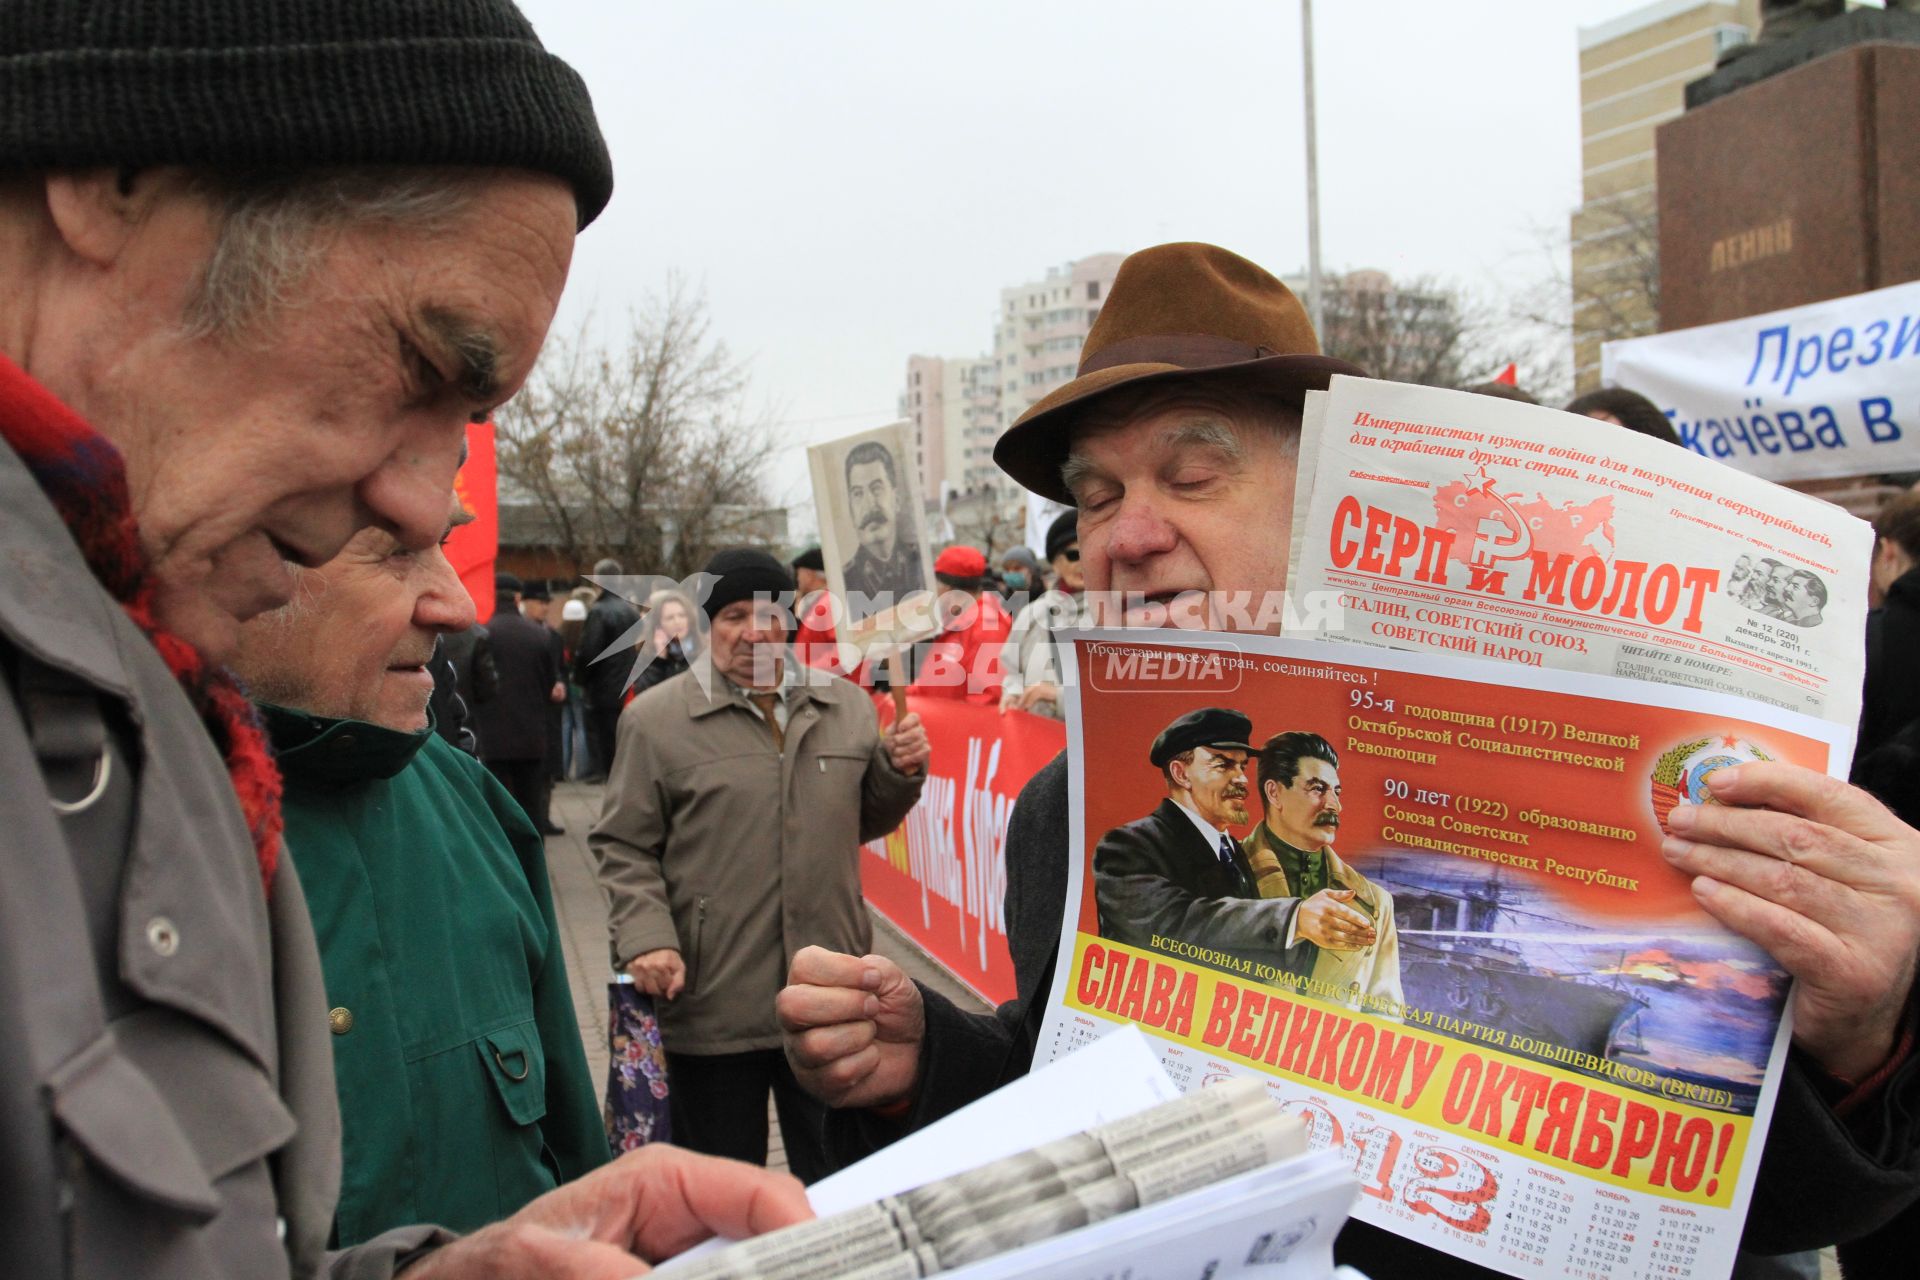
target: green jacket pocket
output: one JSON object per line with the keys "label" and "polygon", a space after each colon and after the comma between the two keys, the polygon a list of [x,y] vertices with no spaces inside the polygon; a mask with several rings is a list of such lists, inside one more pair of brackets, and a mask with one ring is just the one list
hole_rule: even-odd
{"label": "green jacket pocket", "polygon": [[544,1057],[541,1052],[535,1023],[530,1020],[482,1036],[475,1044],[509,1117],[518,1125],[533,1125],[544,1117],[547,1109]]}

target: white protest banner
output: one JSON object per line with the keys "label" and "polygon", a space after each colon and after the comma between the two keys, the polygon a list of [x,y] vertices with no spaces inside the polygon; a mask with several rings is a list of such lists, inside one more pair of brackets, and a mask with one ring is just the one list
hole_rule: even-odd
{"label": "white protest banner", "polygon": [[1025,544],[1039,556],[1044,557],[1047,530],[1058,517],[1070,509],[1039,494],[1029,493],[1027,497],[1025,529]]}
{"label": "white protest banner", "polygon": [[1671,418],[1683,445],[1754,475],[1777,481],[1920,470],[1920,281],[1815,304],[1603,345],[1602,380],[1646,395]]}

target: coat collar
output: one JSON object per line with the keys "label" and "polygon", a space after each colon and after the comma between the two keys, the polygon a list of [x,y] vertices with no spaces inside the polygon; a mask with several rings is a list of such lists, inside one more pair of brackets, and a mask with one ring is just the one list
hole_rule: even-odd
{"label": "coat collar", "polygon": [[1920,566],[1916,566],[1897,578],[1889,587],[1887,593],[1887,599],[1899,598],[1903,603],[1920,606]]}
{"label": "coat collar", "polygon": [[[709,650],[703,650],[690,664],[684,680],[685,696],[689,717],[700,719],[733,706],[751,710],[732,683],[713,668]],[[782,695],[790,699],[799,697],[821,705],[829,701],[819,673],[799,662],[790,649],[785,658],[785,678]]]}
{"label": "coat collar", "polygon": [[[59,516],[14,451],[0,441],[0,508],[9,514],[0,550],[0,631],[32,656],[123,701],[143,753],[119,897],[118,966],[122,981],[140,997],[181,1010],[217,1028],[269,1071],[279,1071],[271,984],[256,965],[233,961],[256,951],[267,934],[268,899],[261,894],[254,850],[226,768],[175,677],[120,605],[100,586]],[[163,956],[149,937],[163,923],[178,949]]]}
{"label": "coat collar", "polygon": [[7,511],[7,532],[0,549],[0,631],[48,666],[67,671],[124,698],[131,697],[131,681],[114,639],[118,629],[112,614],[124,612],[96,583],[70,533],[30,472],[10,446],[0,440],[0,510]]}
{"label": "coat collar", "polygon": [[260,708],[280,766],[289,782],[347,784],[392,778],[406,769],[434,732],[430,713],[428,728],[409,733],[350,719],[334,719],[262,703]]}
{"label": "coat collar", "polygon": [[1218,851],[1201,836],[1200,832],[1186,812],[1170,797],[1165,797],[1153,812],[1152,817],[1173,832],[1175,839],[1191,842],[1191,847],[1201,853],[1209,861],[1218,861]]}

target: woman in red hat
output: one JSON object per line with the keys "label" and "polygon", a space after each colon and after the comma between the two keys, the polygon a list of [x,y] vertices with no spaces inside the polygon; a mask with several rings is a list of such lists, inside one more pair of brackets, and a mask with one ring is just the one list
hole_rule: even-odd
{"label": "woman in red hat", "polygon": [[962,543],[946,547],[935,560],[935,576],[943,589],[937,604],[943,625],[941,633],[922,650],[916,676],[909,690],[911,694],[997,705],[1001,695],[1002,677],[999,654],[1011,628],[1011,619],[996,594],[981,591],[988,564],[982,552]]}

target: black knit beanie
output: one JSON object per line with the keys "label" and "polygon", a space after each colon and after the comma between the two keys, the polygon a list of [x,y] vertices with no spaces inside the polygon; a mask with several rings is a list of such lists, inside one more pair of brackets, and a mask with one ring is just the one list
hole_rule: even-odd
{"label": "black knit beanie", "polygon": [[1045,554],[1049,564],[1077,540],[1077,509],[1070,508],[1055,518],[1050,525],[1045,536]]}
{"label": "black knit beanie", "polygon": [[794,579],[785,566],[767,552],[750,548],[736,548],[716,552],[705,565],[704,573],[716,579],[703,603],[704,611],[710,620],[729,604],[759,596],[778,600],[795,590]]}
{"label": "black knit beanie", "polygon": [[392,164],[516,167],[559,177],[573,187],[582,228],[603,210],[612,192],[612,164],[583,80],[548,51],[510,0],[80,0],[8,0],[0,6],[0,170],[176,165],[275,170]]}

